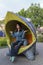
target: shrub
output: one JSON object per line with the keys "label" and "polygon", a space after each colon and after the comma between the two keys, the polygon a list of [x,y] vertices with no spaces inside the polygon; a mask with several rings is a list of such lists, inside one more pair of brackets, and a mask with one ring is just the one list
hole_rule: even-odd
{"label": "shrub", "polygon": [[3,46],[7,46],[7,41],[0,41],[0,46],[2,47]]}
{"label": "shrub", "polygon": [[7,41],[5,37],[0,37],[0,47],[7,46]]}
{"label": "shrub", "polygon": [[38,41],[39,42],[43,42],[43,36],[38,36],[37,42]]}

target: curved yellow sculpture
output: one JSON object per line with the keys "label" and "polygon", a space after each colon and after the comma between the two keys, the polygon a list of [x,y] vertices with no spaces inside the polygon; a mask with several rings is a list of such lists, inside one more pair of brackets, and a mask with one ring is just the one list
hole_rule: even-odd
{"label": "curved yellow sculpture", "polygon": [[9,49],[11,46],[11,42],[16,40],[14,39],[16,38],[12,38],[9,32],[9,31],[13,30],[11,31],[15,31],[15,24],[16,26],[17,22],[20,22],[24,30],[28,30],[28,32],[26,34],[26,39],[28,40],[29,44],[26,46],[22,46],[19,50],[18,54],[22,53],[28,49],[34,44],[35,44],[36,40],[36,33],[33,25],[32,22],[28,21],[27,19],[23,17],[18,15],[11,12],[8,12],[5,18],[5,27],[6,35],[8,43],[7,42]]}

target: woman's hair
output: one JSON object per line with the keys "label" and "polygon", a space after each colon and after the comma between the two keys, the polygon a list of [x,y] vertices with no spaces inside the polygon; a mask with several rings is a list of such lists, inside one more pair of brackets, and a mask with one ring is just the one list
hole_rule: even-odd
{"label": "woman's hair", "polygon": [[18,22],[17,24],[21,27],[19,28],[23,27],[20,25],[22,24]]}
{"label": "woman's hair", "polygon": [[[16,25],[18,24],[20,27],[20,32],[22,30],[22,26],[21,23],[18,22]],[[17,27],[15,31],[17,32]]]}

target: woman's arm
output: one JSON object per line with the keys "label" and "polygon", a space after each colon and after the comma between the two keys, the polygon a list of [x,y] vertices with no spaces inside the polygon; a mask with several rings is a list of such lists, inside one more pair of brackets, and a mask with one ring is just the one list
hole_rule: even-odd
{"label": "woman's arm", "polygon": [[22,39],[23,38],[25,38],[25,33],[29,30],[27,30],[23,31]]}
{"label": "woman's arm", "polygon": [[14,34],[11,30],[10,33],[13,38],[14,36],[15,38],[15,31]]}

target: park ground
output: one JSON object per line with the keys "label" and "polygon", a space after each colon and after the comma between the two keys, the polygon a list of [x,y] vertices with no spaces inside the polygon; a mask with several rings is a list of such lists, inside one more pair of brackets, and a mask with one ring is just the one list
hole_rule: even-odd
{"label": "park ground", "polygon": [[38,43],[38,41],[36,46],[37,48],[38,53],[39,51],[39,55],[37,55],[35,60],[33,61],[28,60],[25,56],[21,56],[17,57],[14,63],[11,63],[8,56],[6,56],[7,51],[8,53],[8,48],[6,48],[0,49],[0,65],[43,65],[43,43]]}

